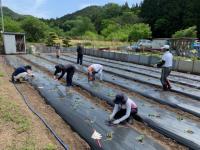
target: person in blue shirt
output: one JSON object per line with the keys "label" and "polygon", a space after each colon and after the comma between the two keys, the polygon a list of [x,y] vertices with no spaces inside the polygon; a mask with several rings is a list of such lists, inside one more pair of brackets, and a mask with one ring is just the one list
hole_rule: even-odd
{"label": "person in blue shirt", "polygon": [[15,70],[12,74],[12,78],[11,79],[13,83],[18,82],[22,81],[21,80],[21,79],[24,80],[25,80],[27,76],[29,76],[33,77],[34,75],[32,73],[32,67],[28,65],[24,66],[22,66],[15,69]]}

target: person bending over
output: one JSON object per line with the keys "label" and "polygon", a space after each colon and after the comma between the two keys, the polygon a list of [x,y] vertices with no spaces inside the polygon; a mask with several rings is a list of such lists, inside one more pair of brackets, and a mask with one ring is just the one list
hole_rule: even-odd
{"label": "person bending over", "polygon": [[24,66],[22,66],[15,69],[15,70],[12,74],[12,78],[11,79],[13,83],[20,82],[23,80],[26,80],[28,76],[29,77],[34,77],[34,75],[32,73],[32,67],[28,65]]}
{"label": "person bending over", "polygon": [[101,81],[102,81],[103,75],[103,66],[99,64],[93,64],[89,66],[88,69],[88,81],[94,81],[95,79],[95,75],[98,74]]}
{"label": "person bending over", "polygon": [[136,103],[125,95],[121,93],[122,94],[117,94],[114,100],[114,108],[112,113],[109,117],[109,121],[113,123],[114,124],[125,123],[127,122],[131,124],[133,123],[133,118],[134,118],[139,121],[143,122],[141,118],[137,115],[138,109]]}
{"label": "person bending over", "polygon": [[[65,65],[59,64],[55,66],[55,70],[56,69],[54,73],[54,79],[56,80],[60,80],[65,74],[66,73],[67,73],[66,78],[67,86],[72,86],[72,82],[73,76],[75,72],[75,67],[73,65],[69,64]],[[58,78],[57,76],[58,73],[62,73],[61,74]]]}

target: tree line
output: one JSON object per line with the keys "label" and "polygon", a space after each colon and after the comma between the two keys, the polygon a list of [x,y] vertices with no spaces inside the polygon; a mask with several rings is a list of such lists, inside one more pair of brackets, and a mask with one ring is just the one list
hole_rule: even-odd
{"label": "tree line", "polygon": [[181,37],[197,37],[200,32],[200,3],[196,0],[144,0],[141,4],[137,4],[130,7],[127,2],[123,5],[119,5],[114,3],[109,3],[103,6],[91,6],[71,14],[55,19],[40,19],[30,16],[21,16],[16,14],[8,9],[5,18],[5,31],[12,32],[25,32],[28,41],[33,42],[45,42],[49,44],[53,40],[48,38],[54,37],[56,42],[62,40],[66,41],[71,38],[80,39],[103,40],[130,41],[131,42],[143,38],[158,38]]}

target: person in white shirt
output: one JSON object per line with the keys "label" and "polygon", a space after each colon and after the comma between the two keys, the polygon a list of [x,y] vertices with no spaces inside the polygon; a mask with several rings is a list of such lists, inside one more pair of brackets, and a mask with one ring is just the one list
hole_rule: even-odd
{"label": "person in white shirt", "polygon": [[173,63],[173,56],[171,52],[170,53],[170,49],[169,45],[164,45],[163,50],[164,48],[165,52],[162,57],[162,61],[158,64],[157,65],[158,68],[162,67],[161,80],[160,78],[163,88],[163,90],[170,90],[171,88],[171,86],[169,80],[166,78],[170,75]]}
{"label": "person in white shirt", "polygon": [[110,121],[114,124],[118,124],[123,122],[123,124],[125,120],[126,121],[130,123],[131,125],[133,122],[133,118],[137,119],[139,121],[143,120],[138,116],[137,115],[137,106],[134,101],[127,97],[126,95],[122,94],[117,94],[114,100],[114,108],[112,113],[109,117],[109,121]]}
{"label": "person in white shirt", "polygon": [[94,81],[95,79],[95,75],[98,74],[101,81],[102,81],[103,75],[103,66],[99,64],[93,64],[89,66],[88,69],[88,81]]}

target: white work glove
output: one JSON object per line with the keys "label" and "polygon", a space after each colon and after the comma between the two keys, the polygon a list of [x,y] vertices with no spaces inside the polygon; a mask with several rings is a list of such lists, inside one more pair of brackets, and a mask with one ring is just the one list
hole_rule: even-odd
{"label": "white work glove", "polygon": [[109,121],[113,120],[113,116],[111,114],[108,118]]}
{"label": "white work glove", "polygon": [[58,81],[57,77],[55,76],[53,77],[55,81]]}
{"label": "white work glove", "polygon": [[97,140],[98,140],[102,139],[102,135],[95,130],[92,135],[91,138]]}
{"label": "white work glove", "polygon": [[121,122],[119,120],[115,120],[114,122],[113,120],[113,124],[119,124]]}
{"label": "white work glove", "polygon": [[157,68],[157,64],[154,64],[153,67]]}

